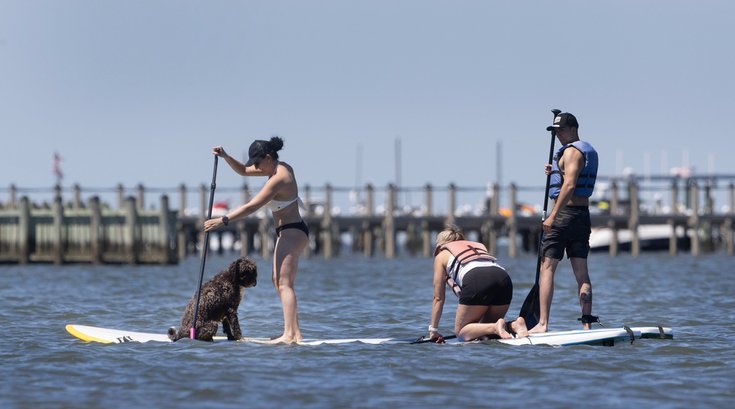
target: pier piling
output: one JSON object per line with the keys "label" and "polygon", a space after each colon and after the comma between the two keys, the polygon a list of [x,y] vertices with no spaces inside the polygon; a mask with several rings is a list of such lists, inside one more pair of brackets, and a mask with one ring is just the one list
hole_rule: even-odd
{"label": "pier piling", "polygon": [[[100,197],[75,184],[68,189],[69,203],[64,203],[62,186],[55,186],[42,193],[52,196],[51,203],[33,203],[25,193],[38,194],[39,189],[23,189],[13,185],[6,189],[7,203],[0,202],[0,263],[149,263],[172,264],[196,252],[201,246],[208,191],[203,184],[191,190],[199,203],[199,210],[187,210],[190,189],[183,184],[171,189],[152,189],[161,193],[159,204],[148,210],[145,204],[152,193],[141,184],[128,189],[133,195],[125,196],[126,188],[120,184],[102,191],[113,196],[116,206],[104,203]],[[482,189],[486,194],[482,208],[470,213],[458,205],[458,195],[469,191],[452,184],[440,189],[428,183],[421,188],[411,189],[390,184],[381,189],[382,199],[376,200],[376,188],[370,183],[359,189],[334,188],[330,183],[318,189],[306,185],[302,192],[305,205],[302,216],[312,232],[305,256],[319,255],[327,259],[337,257],[343,249],[342,238],[349,236],[352,251],[371,257],[378,255],[394,259],[402,252],[431,258],[435,234],[451,223],[458,225],[467,234],[483,242],[494,255],[498,253],[498,238],[507,237],[507,257],[519,257],[523,251],[536,253],[535,245],[541,228],[540,214],[529,214],[528,207],[518,200],[520,188],[513,183],[504,188],[495,184]],[[669,226],[668,252],[674,256],[680,249],[682,235],[690,241],[689,252],[695,256],[721,248],[729,254],[735,254],[733,223],[735,212],[735,175],[719,192],[725,198],[724,211],[717,213],[715,196],[718,186],[715,179],[662,178],[670,203],[667,207],[657,193],[655,207],[646,207],[641,201],[641,178],[611,178],[607,192],[606,207],[591,205],[593,228],[606,228],[610,233],[609,254],[613,256],[620,254],[622,231],[630,232],[629,252],[635,256],[642,253],[645,239],[640,235],[645,226]],[[219,241],[218,251],[229,251],[223,247],[222,237],[227,236],[238,242],[240,255],[258,253],[264,258],[270,258],[275,243],[272,218],[264,210],[224,227],[209,238]],[[347,192],[357,201],[350,213],[335,212],[334,195]],[[446,195],[446,209],[437,214],[435,197],[438,193]],[[249,186],[229,190],[241,193],[240,199],[243,204],[251,199]],[[406,203],[412,191],[419,191],[421,206]],[[178,197],[177,207],[171,205],[167,191]],[[507,210],[500,207],[503,193],[509,204]],[[620,197],[620,190],[629,197]]]}

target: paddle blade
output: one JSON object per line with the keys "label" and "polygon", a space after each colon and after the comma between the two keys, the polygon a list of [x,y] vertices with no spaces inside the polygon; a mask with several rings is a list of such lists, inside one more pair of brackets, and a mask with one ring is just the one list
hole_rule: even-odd
{"label": "paddle blade", "polygon": [[523,303],[519,315],[525,319],[527,328],[530,329],[538,324],[540,317],[539,287],[537,282],[532,288]]}

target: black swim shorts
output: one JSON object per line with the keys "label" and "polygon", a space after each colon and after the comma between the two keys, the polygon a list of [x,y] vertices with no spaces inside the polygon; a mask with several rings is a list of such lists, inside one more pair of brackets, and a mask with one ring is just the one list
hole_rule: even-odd
{"label": "black swim shorts", "polygon": [[511,279],[507,273],[502,267],[496,266],[484,266],[474,268],[467,272],[462,279],[461,293],[459,299],[459,303],[463,305],[481,305],[485,306],[502,305],[507,305],[511,303],[513,292],[513,287]]}
{"label": "black swim shorts", "polygon": [[550,233],[544,233],[542,244],[543,256],[559,260],[563,259],[565,250],[568,258],[587,258],[589,253],[589,241],[591,230],[591,224],[589,210],[587,206],[566,206],[560,210],[555,219]]}

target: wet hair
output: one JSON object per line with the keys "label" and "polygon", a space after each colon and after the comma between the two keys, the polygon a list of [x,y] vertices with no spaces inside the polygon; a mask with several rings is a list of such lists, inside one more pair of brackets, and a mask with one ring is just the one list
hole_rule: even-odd
{"label": "wet hair", "polygon": [[436,240],[436,247],[439,248],[440,246],[453,241],[464,240],[465,238],[461,230],[458,226],[452,224],[446,226],[444,230],[438,233]]}
{"label": "wet hair", "polygon": [[282,149],[284,144],[282,138],[278,136],[272,136],[266,145],[266,152],[264,153],[271,155],[272,158],[276,160],[278,159],[278,152]]}

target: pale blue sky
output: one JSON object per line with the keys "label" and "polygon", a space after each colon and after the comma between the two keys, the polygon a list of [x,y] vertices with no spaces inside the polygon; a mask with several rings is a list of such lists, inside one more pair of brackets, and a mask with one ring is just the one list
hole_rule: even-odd
{"label": "pale blue sky", "polygon": [[[503,183],[543,187],[551,107],[573,112],[579,119],[581,136],[599,148],[602,174],[612,176],[628,166],[639,172],[662,173],[672,166],[693,165],[697,171],[735,174],[733,122],[735,87],[735,2],[725,0],[527,1],[210,1],[0,0],[0,186],[47,187],[55,182],[51,169],[53,151],[61,153],[65,185],[100,187],[146,185],[154,187],[209,184],[212,165],[211,147],[218,144],[240,156],[253,139],[266,139],[278,133],[286,142],[281,158],[295,166],[300,185],[351,187],[357,182],[383,186],[395,181],[394,145],[400,137],[402,157],[402,186],[437,185],[483,186],[496,180],[496,143],[502,142]],[[217,187],[242,185],[243,179],[221,165]]]}

